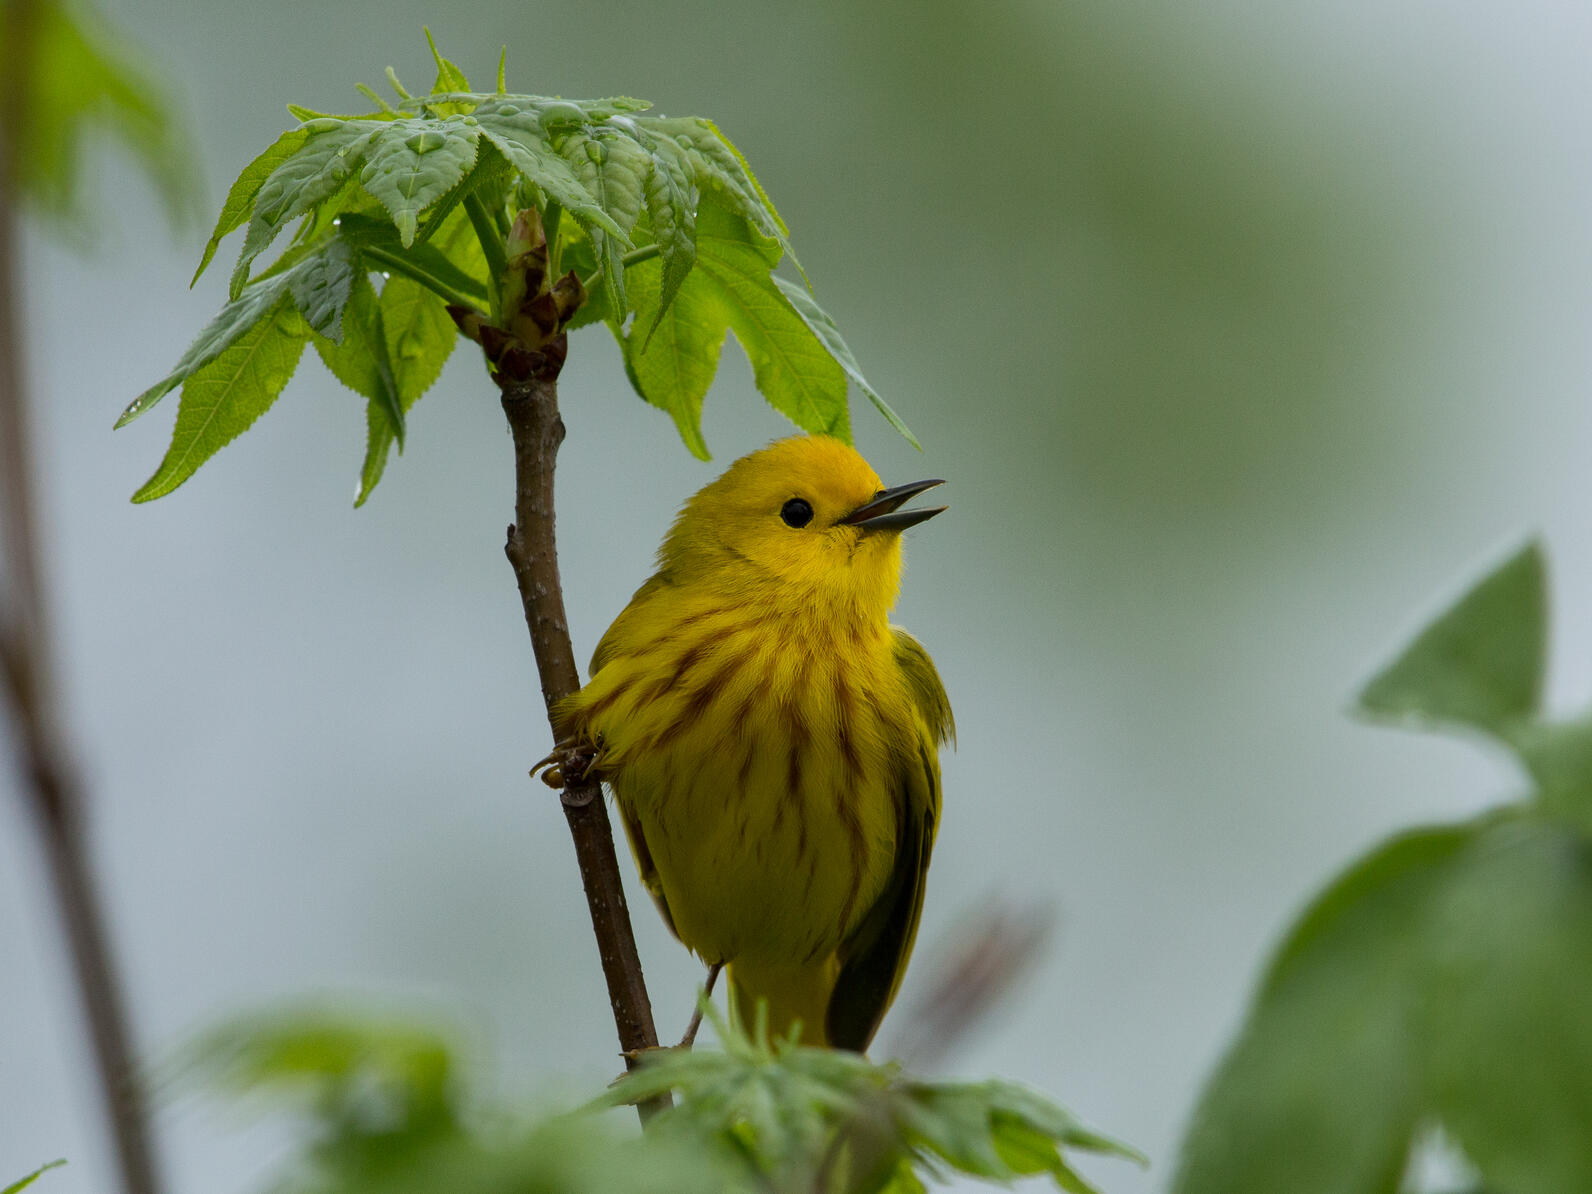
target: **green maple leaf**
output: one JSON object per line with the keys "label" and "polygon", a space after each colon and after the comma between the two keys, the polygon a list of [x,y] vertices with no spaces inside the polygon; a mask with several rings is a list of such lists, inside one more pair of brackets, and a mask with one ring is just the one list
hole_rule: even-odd
{"label": "green maple leaf", "polygon": [[[362,503],[382,474],[392,445],[404,447],[406,413],[432,383],[456,340],[451,309],[484,323],[500,314],[507,229],[526,203],[540,208],[557,270],[579,270],[589,297],[567,328],[603,322],[619,336],[631,382],[647,401],[670,413],[690,451],[707,456],[699,417],[726,332],[734,332],[766,400],[803,430],[850,439],[847,385],[853,382],[910,441],[911,433],[866,380],[832,320],[805,289],[773,272],[790,253],[787,228],[744,158],[711,120],[649,115],[647,102],[623,97],[578,101],[506,91],[480,92],[431,43],[438,74],[430,94],[413,96],[388,71],[398,99],[371,112],[344,116],[289,107],[299,121],[248,164],[230,190],[202,255],[196,281],[228,234],[243,230],[227,302],[171,371],[127,406],[117,426],[142,415],[180,386],[185,399],[171,451],[138,500],[168,493],[271,405],[301,354],[268,353],[272,367],[238,369],[226,387],[215,386],[216,374],[252,345],[258,352],[300,333],[339,379],[366,398],[368,434],[358,499]],[[257,263],[286,235],[288,247],[263,271]]]}

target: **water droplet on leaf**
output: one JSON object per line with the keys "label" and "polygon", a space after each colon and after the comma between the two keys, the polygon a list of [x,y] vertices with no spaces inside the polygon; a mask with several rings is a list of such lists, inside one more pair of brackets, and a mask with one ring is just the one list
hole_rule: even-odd
{"label": "water droplet on leaf", "polygon": [[447,138],[443,133],[432,130],[427,130],[409,137],[405,142],[406,147],[417,155],[433,151],[440,148],[446,144]]}
{"label": "water droplet on leaf", "polygon": [[344,122],[338,119],[329,117],[325,118],[317,118],[305,121],[301,127],[313,136],[340,128]]}
{"label": "water droplet on leaf", "polygon": [[584,111],[578,105],[565,101],[551,101],[542,108],[539,119],[543,127],[584,123],[586,118]]}

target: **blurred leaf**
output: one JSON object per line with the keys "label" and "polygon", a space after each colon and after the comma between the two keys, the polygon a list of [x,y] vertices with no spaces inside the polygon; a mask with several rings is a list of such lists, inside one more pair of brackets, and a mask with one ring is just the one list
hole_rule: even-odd
{"label": "blurred leaf", "polygon": [[1490,1185],[1515,1194],[1556,1194],[1592,1189],[1592,846],[1581,834],[1549,824],[1514,818],[1494,826],[1473,845],[1435,907],[1433,939],[1434,969],[1425,1013],[1429,1018],[1428,1080],[1434,1111]]}
{"label": "blurred leaf", "polygon": [[[1437,873],[1470,839],[1475,830],[1465,825],[1411,830],[1397,835],[1355,862],[1315,897],[1283,940],[1269,964],[1260,985],[1259,997],[1262,1001],[1292,979],[1296,967],[1319,965],[1314,952],[1318,947],[1330,950],[1351,940],[1345,925],[1357,924],[1371,902],[1397,894],[1413,882],[1422,887],[1430,880],[1421,877]],[[1400,927],[1413,929],[1416,922],[1411,908]]]}
{"label": "blurred leaf", "polygon": [[1052,1139],[1046,1134],[1017,1119],[996,1113],[991,1120],[991,1140],[1000,1161],[1005,1168],[1016,1174],[1028,1175],[1051,1172],[1061,1163],[1060,1153]]}
{"label": "blurred leaf", "polygon": [[1394,1194],[1422,1112],[1416,1032],[1423,1007],[1426,914],[1475,830],[1464,827],[1410,831],[1390,841],[1345,873],[1309,908],[1279,950],[1244,1027],[1202,1095],[1186,1138],[1172,1190],[1180,1194]]}
{"label": "blurred leaf", "polygon": [[1148,1165],[1148,1158],[1135,1148],[1090,1128],[1047,1096],[1017,1083],[999,1079],[990,1079],[978,1083],[958,1084],[987,1106],[994,1128],[1017,1126],[1028,1132],[1037,1132],[1062,1145]]}
{"label": "blurred leaf", "polygon": [[[1015,1139],[1008,1125],[1003,1123],[996,1131],[995,1118],[986,1104],[968,1091],[953,1089],[940,1090],[924,1089],[910,1102],[907,1122],[917,1142],[963,1172],[983,1177],[1008,1179],[1018,1174],[1037,1172],[1027,1166],[1036,1156],[1035,1140],[1029,1135],[1022,1142],[1020,1152],[1024,1167],[1016,1168],[1008,1164],[997,1144],[997,1135],[1006,1137],[1010,1145]],[[1054,1150],[1054,1144],[1045,1136],[1044,1141]],[[1040,1167],[1046,1171],[1051,1167],[1048,1161]]]}
{"label": "blurred leaf", "polygon": [[1541,552],[1532,545],[1504,564],[1434,625],[1373,687],[1369,707],[1485,727],[1518,750],[1541,786],[1539,800],[1508,806],[1466,825],[1403,834],[1356,864],[1315,901],[1277,953],[1243,1032],[1205,1094],[1183,1150],[1176,1194],[1287,1189],[1302,1194],[1393,1194],[1419,1124],[1439,1124],[1490,1188],[1520,1194],[1592,1188],[1592,892],[1592,842],[1587,835],[1592,768],[1592,718],[1550,726],[1531,721],[1541,683],[1545,607]]}
{"label": "blurred leaf", "polygon": [[907,1164],[901,1164],[883,1185],[879,1187],[877,1194],[927,1194],[927,1187]]}
{"label": "blurred leaf", "polygon": [[454,1103],[455,1086],[450,1044],[438,1031],[409,1021],[327,1009],[302,1009],[271,1014],[243,1016],[213,1029],[189,1048],[189,1064],[220,1089],[303,1100],[324,1114],[345,1114],[349,1106],[376,1096],[395,1101],[403,1117],[434,1118]]}
{"label": "blurred leaf", "polygon": [[1495,734],[1505,734],[1511,723],[1536,711],[1542,686],[1546,631],[1545,565],[1539,544],[1531,543],[1498,567],[1427,628],[1401,656],[1368,684],[1358,700],[1363,711],[1429,722],[1465,724]]}
{"label": "blurred leaf", "polygon": [[[18,138],[18,185],[23,198],[38,211],[86,231],[87,218],[80,208],[78,172],[85,132],[97,127],[111,133],[132,152],[159,189],[174,221],[191,216],[197,183],[187,145],[189,134],[174,117],[162,83],[136,65],[125,37],[84,5],[65,6],[56,0],[35,0],[26,6],[9,4],[0,9],[0,47],[25,46],[27,58],[20,66],[8,57],[5,69],[25,71],[26,110],[8,114],[8,128],[14,120]],[[22,13],[27,14],[27,26],[15,24]]]}
{"label": "blurred leaf", "polygon": [[1060,1188],[1078,1193],[1094,1190],[1063,1160],[1061,1145],[1147,1164],[1147,1160],[1135,1150],[1091,1130],[1048,1099],[1013,1083],[992,1080],[979,1083],[911,1084],[903,1122],[909,1128],[908,1145],[916,1152],[926,1151],[950,1163],[959,1171],[1001,1181],[1036,1173],[1050,1173]]}
{"label": "blurred leaf", "polygon": [[36,1179],[49,1170],[65,1165],[65,1159],[59,1159],[42,1165],[34,1171],[15,1182],[0,1190],[0,1194],[18,1194],[33,1183]]}
{"label": "blurred leaf", "polygon": [[443,1033],[416,1023],[348,1011],[306,1010],[239,1019],[210,1033],[190,1050],[192,1069],[224,1092],[283,1098],[306,1119],[309,1130],[300,1152],[272,1185],[273,1194],[667,1194],[688,1190],[725,1190],[727,1173],[708,1158],[647,1139],[619,1137],[595,1117],[562,1116],[536,1123],[499,1109],[489,1114],[471,1113],[467,1074]]}
{"label": "blurred leaf", "polygon": [[1543,807],[1579,825],[1583,831],[1592,834],[1592,715],[1569,721],[1553,723],[1529,722],[1515,727],[1510,734],[1510,744],[1527,767],[1538,786],[1538,797]]}
{"label": "blurred leaf", "polygon": [[147,502],[172,492],[213,455],[247,428],[272,405],[293,374],[310,333],[302,318],[280,298],[275,306],[219,355],[189,376],[184,384],[171,446],[156,472],[133,496],[133,502]]}
{"label": "blurred leaf", "polygon": [[667,1194],[732,1191],[725,1174],[709,1159],[642,1139],[622,1137],[594,1118],[565,1117],[531,1125],[499,1124],[488,1130],[472,1130],[457,1124],[436,1131],[360,1136],[343,1132],[316,1150],[311,1167],[277,1186],[273,1194]]}

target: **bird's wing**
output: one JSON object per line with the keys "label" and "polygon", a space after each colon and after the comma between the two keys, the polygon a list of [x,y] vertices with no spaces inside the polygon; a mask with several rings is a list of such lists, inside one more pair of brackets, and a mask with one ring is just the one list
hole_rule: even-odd
{"label": "bird's wing", "polygon": [[669,582],[662,572],[652,576],[639,587],[625,608],[605,633],[594,652],[589,667],[589,675],[594,676],[616,653],[618,640],[623,633],[623,629],[638,608],[642,606]]}
{"label": "bird's wing", "polygon": [[[648,844],[640,825],[630,813],[628,801],[621,799],[616,802],[637,866],[639,876],[645,888],[651,896],[671,933],[678,935]],[[614,657],[625,624],[634,611],[668,583],[663,574],[659,573],[651,577],[638,589],[625,609],[609,628],[600,641],[591,660],[589,671],[593,677]]]}
{"label": "bird's wing", "polygon": [[903,630],[895,629],[895,656],[921,719],[915,743],[901,756],[895,787],[897,834],[895,861],[886,888],[839,951],[841,967],[826,1015],[826,1038],[832,1046],[860,1051],[867,1047],[898,990],[914,943],[923,904],[926,877],[940,814],[941,798],[937,745],[954,734],[951,709],[934,664],[921,644]]}
{"label": "bird's wing", "polygon": [[653,899],[669,931],[678,938],[678,932],[651,854],[640,825],[630,813],[627,802],[623,800],[616,801],[637,867],[638,873],[643,885]]}
{"label": "bird's wing", "polygon": [[948,742],[955,746],[955,725],[951,706],[932,658],[917,639],[901,627],[892,627],[896,661],[907,683],[915,703],[931,732],[935,746]]}

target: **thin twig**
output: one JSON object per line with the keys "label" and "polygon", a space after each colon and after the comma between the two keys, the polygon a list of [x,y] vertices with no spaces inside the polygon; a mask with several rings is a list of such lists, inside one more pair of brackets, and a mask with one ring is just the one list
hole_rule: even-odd
{"label": "thin twig", "polygon": [[[621,261],[625,267],[659,256],[662,247],[655,243],[649,243],[623,254]],[[582,280],[582,286],[589,293],[594,292],[603,279],[604,269],[600,267],[589,277]]]}
{"label": "thin twig", "polygon": [[478,302],[468,295],[454,289],[400,254],[391,252],[376,246],[365,246],[359,251],[366,259],[384,266],[389,270],[399,272],[429,289],[450,305],[474,309]]}
{"label": "thin twig", "polygon": [[0,614],[0,677],[16,728],[23,783],[43,842],[54,895],[63,924],[92,1045],[105,1112],[112,1128],[122,1187],[127,1194],[156,1194],[158,1187],[143,1097],[137,1082],[124,1003],[111,958],[108,936],[93,885],[85,832],[83,794],[57,724],[48,653],[48,631],[37,527],[18,305],[21,274],[17,257],[18,130],[27,127],[32,37],[37,13],[30,0],[10,0],[5,15],[10,38],[0,70],[0,537],[8,563],[9,585]]}
{"label": "thin twig", "polygon": [[[557,407],[557,371],[563,354],[552,354],[556,360],[524,381],[502,379],[502,404],[513,436],[516,476],[515,524],[509,528],[505,551],[514,569],[537,664],[550,725],[555,726],[554,710],[558,703],[577,692],[580,684],[569,635],[557,561],[554,522],[554,473],[557,451],[565,432]],[[598,783],[571,774],[561,800],[572,834],[622,1051],[633,1068],[642,1052],[657,1046],[657,1035],[629,916],[606,806]],[[656,1107],[642,1106],[643,1121]]]}
{"label": "thin twig", "polygon": [[500,317],[500,305],[501,289],[507,268],[504,242],[497,226],[477,192],[472,192],[463,199],[463,204],[481,246],[488,269],[488,283],[489,316],[495,323]]}
{"label": "thin twig", "polygon": [[710,999],[717,979],[723,967],[723,962],[715,962],[710,965],[704,985],[687,1028],[678,1046],[688,1048],[693,1045],[703,1019],[705,1003]]}
{"label": "thin twig", "polygon": [[920,993],[912,1003],[896,1010],[896,1034],[887,1053],[918,1073],[933,1067],[1010,992],[1024,974],[1034,966],[1053,930],[1056,915],[1049,905],[1038,903],[1016,904],[996,898],[987,899],[947,933],[935,957],[919,965]]}

